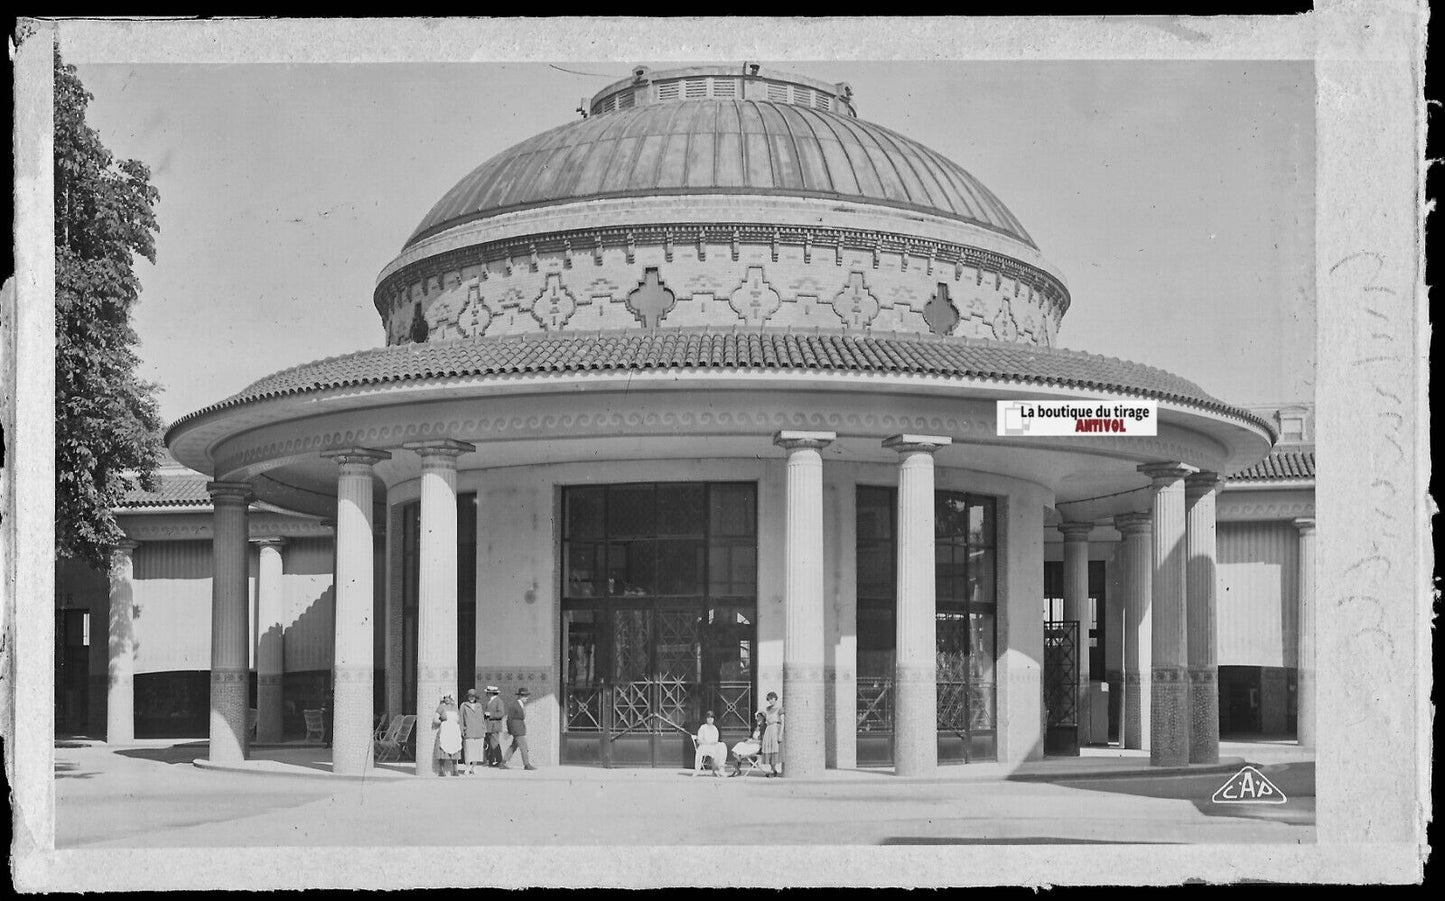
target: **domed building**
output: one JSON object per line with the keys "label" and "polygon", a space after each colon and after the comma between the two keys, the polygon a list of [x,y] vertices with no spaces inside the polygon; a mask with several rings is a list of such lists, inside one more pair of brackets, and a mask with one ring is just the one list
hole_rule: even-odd
{"label": "domed building", "polygon": [[[418,713],[418,772],[430,772],[428,724],[441,696],[488,684],[529,691],[528,736],[539,763],[691,767],[687,737],[711,709],[728,745],[749,733],[769,691],[783,700],[785,774],[881,763],[918,775],[942,762],[1021,761],[1113,734],[1163,765],[1218,758],[1214,500],[1223,478],[1266,459],[1278,427],[1160,369],[1056,348],[1071,297],[1065,280],[1002,201],[949,157],[856,116],[852,89],[755,66],[636,71],[592,97],[583,118],[541,133],[483,162],[436,203],[378,278],[373,298],[386,346],[285,369],[174,423],[165,440],[180,464],[211,476],[210,757],[221,763],[245,758],[252,705],[263,733],[277,734],[287,691],[280,640],[280,562],[250,556],[257,516],[335,522],[335,596],[327,615],[335,772],[369,767],[376,714]],[[999,437],[998,400],[1156,400],[1158,437]],[[1119,547],[1119,590],[1091,606],[1090,538]],[[1062,609],[1045,625],[1045,540],[1062,531]]]}

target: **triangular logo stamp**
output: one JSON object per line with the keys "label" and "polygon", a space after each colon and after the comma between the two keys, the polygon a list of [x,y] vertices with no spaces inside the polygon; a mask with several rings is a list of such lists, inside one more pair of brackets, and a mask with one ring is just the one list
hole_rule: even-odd
{"label": "triangular logo stamp", "polygon": [[1213,803],[1253,803],[1282,804],[1287,801],[1286,795],[1255,767],[1246,765],[1215,792],[1212,798]]}

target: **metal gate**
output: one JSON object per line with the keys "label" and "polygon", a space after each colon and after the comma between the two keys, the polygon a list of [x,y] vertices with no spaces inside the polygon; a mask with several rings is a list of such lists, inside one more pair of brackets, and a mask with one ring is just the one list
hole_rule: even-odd
{"label": "metal gate", "polygon": [[1044,623],[1044,682],[1043,689],[1046,727],[1044,739],[1044,753],[1062,756],[1077,756],[1079,752],[1079,721],[1077,705],[1079,664],[1079,623],[1075,621],[1053,621]]}

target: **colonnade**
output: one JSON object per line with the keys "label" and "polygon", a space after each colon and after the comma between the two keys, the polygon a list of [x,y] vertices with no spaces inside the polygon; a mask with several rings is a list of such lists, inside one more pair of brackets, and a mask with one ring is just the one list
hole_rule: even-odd
{"label": "colonnade", "polygon": [[[1150,750],[1152,764],[1167,766],[1218,761],[1218,737],[1215,574],[1215,497],[1224,480],[1175,462],[1139,466],[1151,480],[1151,511],[1116,515],[1113,523],[1121,534],[1125,621],[1121,736],[1125,747]],[[825,715],[823,451],[837,436],[831,432],[781,431],[773,442],[786,451],[784,571],[783,689],[787,712],[784,763],[789,773],[805,777],[825,769]],[[937,765],[935,624],[934,453],[951,442],[943,436],[895,435],[882,443],[899,454],[894,762],[899,775],[926,775]],[[342,448],[324,455],[337,463],[333,766],[338,774],[361,773],[370,765],[373,697],[373,466],[391,455],[382,449]],[[216,763],[237,763],[248,756],[249,605],[247,579],[249,485],[214,481],[208,485],[214,509],[209,758]],[[404,444],[421,457],[419,603],[416,710],[427,711],[456,684],[457,458],[475,447],[449,438]],[[280,740],[283,606],[281,584],[283,539],[260,539],[257,593],[257,741]],[[112,554],[108,710],[109,740],[130,740],[133,727],[132,542],[125,542]],[[1059,527],[1064,536],[1065,617],[1081,622],[1078,686],[1081,740],[1097,738],[1107,726],[1088,720],[1088,542],[1091,523],[1066,522]],[[1312,520],[1300,520],[1300,742],[1312,742]],[[400,672],[399,621],[385,625],[387,672]],[[388,678],[387,704],[399,710],[401,679]],[[429,716],[418,719],[418,747],[430,747]],[[398,580],[401,560],[388,557],[387,579]],[[428,755],[418,755],[417,773],[429,772]]]}
{"label": "colonnade", "polygon": [[[1115,515],[1112,523],[1122,537],[1120,582],[1124,597],[1122,741],[1125,748],[1149,750],[1153,766],[1178,766],[1219,761],[1215,498],[1224,481],[1218,474],[1173,462],[1142,464],[1138,470],[1151,478],[1151,510]],[[1058,527],[1064,536],[1064,617],[1080,621],[1079,711],[1080,743],[1101,738],[1108,726],[1088,721],[1086,694],[1090,677],[1087,648],[1088,536],[1093,523],[1065,522]],[[1301,591],[1301,609],[1308,605],[1306,592]]]}

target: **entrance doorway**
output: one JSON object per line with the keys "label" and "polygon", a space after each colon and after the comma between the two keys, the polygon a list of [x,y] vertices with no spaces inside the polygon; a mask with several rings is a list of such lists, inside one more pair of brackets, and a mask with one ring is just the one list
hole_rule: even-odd
{"label": "entrance doorway", "polygon": [[563,491],[563,592],[560,642],[563,704],[561,758],[564,763],[612,766],[692,766],[692,747],[686,734],[695,734],[707,710],[712,710],[723,741],[731,744],[749,734],[754,700],[754,652],[756,645],[756,487],[749,483],[646,483],[568,488]]}

